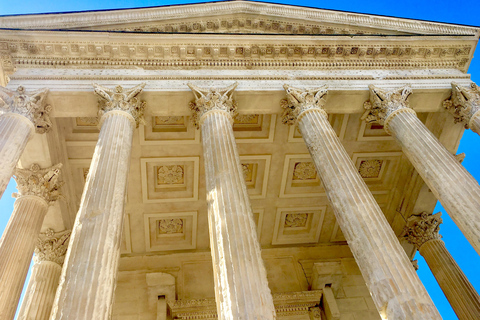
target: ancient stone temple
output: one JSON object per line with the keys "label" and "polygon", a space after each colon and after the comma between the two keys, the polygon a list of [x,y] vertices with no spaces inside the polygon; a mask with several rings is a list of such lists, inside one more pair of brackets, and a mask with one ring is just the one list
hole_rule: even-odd
{"label": "ancient stone temple", "polygon": [[439,233],[442,218],[433,212],[438,199],[475,249],[480,252],[480,185],[464,168],[456,151],[465,127],[480,134],[480,91],[467,73],[480,33],[480,29],[466,26],[247,1],[236,1],[122,10],[0,17],[0,194],[13,175],[18,185],[14,212],[0,241],[0,320],[13,320],[33,253],[33,271],[18,317],[23,320],[141,320],[192,319],[258,320],[285,319],[305,320],[442,319],[410,262],[419,249],[460,319],[480,319],[480,297],[444,246]]}

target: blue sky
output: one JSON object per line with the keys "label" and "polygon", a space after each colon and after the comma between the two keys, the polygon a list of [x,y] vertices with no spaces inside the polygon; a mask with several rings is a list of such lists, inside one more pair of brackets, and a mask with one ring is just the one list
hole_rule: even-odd
{"label": "blue sky", "polygon": [[[433,1],[404,0],[400,2],[390,1],[345,1],[339,0],[317,1],[308,0],[288,1],[272,1],[273,2],[355,12],[452,23],[480,26],[480,2],[476,0],[465,0],[458,2],[441,0]],[[137,1],[103,0],[63,1],[55,0],[24,0],[20,1],[0,0],[0,15],[32,13],[60,12],[155,6],[175,4],[205,2],[188,0],[160,1],[151,0]],[[473,249],[438,202],[435,212],[442,211],[444,221],[441,227],[441,233],[448,249],[474,286],[479,292],[480,288],[480,276],[477,269],[480,264],[480,258]],[[448,320],[457,318],[437,284],[424,260],[417,254],[420,267],[418,273],[444,319]],[[459,150],[466,153],[466,158],[463,163],[466,168],[476,179],[480,181],[480,137],[467,129],[462,139]],[[10,195],[15,189],[15,184],[11,182],[0,202],[0,234],[4,230],[13,209],[13,200]],[[473,59],[469,72],[472,76],[472,80],[480,85],[480,57]]]}

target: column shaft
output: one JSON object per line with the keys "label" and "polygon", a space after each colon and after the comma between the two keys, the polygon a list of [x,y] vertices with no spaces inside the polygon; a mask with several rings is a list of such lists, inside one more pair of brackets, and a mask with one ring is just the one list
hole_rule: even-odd
{"label": "column shaft", "polygon": [[205,172],[207,189],[208,212],[211,248],[214,272],[216,301],[219,319],[235,320],[240,319],[275,319],[275,311],[272,298],[268,284],[256,232],[256,228],[236,146],[230,115],[224,111],[213,111],[205,114],[203,124],[201,125],[203,146],[205,161]]}
{"label": "column shaft", "polygon": [[298,126],[306,143],[336,216],[337,221],[343,232],[379,311],[386,318],[390,320],[407,319],[416,319],[421,320],[441,318],[429,296],[416,274],[398,240],[368,188],[358,172],[327,119],[326,113],[319,108],[308,110],[299,115]]}
{"label": "column shaft", "polygon": [[12,176],[14,170],[26,146],[28,141],[34,132],[34,127],[31,121],[24,116],[14,113],[6,113],[0,116],[0,197],[2,196]]}
{"label": "column shaft", "polygon": [[19,313],[19,320],[48,320],[50,315],[62,268],[59,264],[49,261],[41,261],[33,265],[30,280]]}
{"label": "column shaft", "polygon": [[450,254],[446,248],[442,240],[433,239],[426,242],[420,247],[419,252],[425,259],[441,288],[451,305],[460,320],[475,320],[480,319],[480,297]]}
{"label": "column shaft", "polygon": [[478,183],[425,126],[413,112],[399,112],[388,117],[388,128],[400,144],[404,152],[435,196],[442,204],[451,217],[478,253],[480,254],[480,221],[479,217],[480,207],[480,187]]}
{"label": "column shaft", "polygon": [[22,196],[15,201],[14,210],[0,241],[0,319],[5,320],[13,320],[30,264],[35,245],[35,241],[40,231],[48,206],[47,202],[41,198],[36,196]]}
{"label": "column shaft", "polygon": [[471,120],[470,119],[469,127],[470,129],[479,135],[480,135],[480,111],[477,111],[473,116]]}
{"label": "column shaft", "polygon": [[133,133],[135,126],[135,120],[128,112],[115,110],[105,113],[103,122],[85,186],[72,234],[51,316],[51,320],[83,320],[102,320],[110,318],[116,281],[117,267],[120,254],[120,247],[124,216],[124,206],[131,151]]}

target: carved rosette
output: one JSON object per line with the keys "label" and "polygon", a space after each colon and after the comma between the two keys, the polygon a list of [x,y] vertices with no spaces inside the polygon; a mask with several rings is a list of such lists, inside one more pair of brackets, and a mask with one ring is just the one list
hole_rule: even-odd
{"label": "carved rosette", "polygon": [[390,133],[388,129],[388,122],[397,114],[403,112],[408,112],[415,113],[409,106],[408,98],[412,94],[412,90],[408,85],[394,90],[388,91],[378,88],[373,85],[369,85],[370,93],[370,100],[364,103],[365,113],[363,114],[361,119],[369,123],[375,122],[384,125],[386,132]]}
{"label": "carved rosette", "polygon": [[327,93],[327,87],[325,86],[314,89],[300,89],[289,86],[285,83],[284,88],[288,98],[281,101],[281,105],[284,110],[282,116],[282,123],[290,125],[294,125],[301,115],[308,110],[313,109],[321,110],[327,117],[327,115],[323,109],[325,102],[325,97]]}
{"label": "carved rosette", "polygon": [[452,81],[452,93],[451,97],[443,102],[443,106],[453,115],[455,124],[460,122],[464,124],[466,129],[469,129],[471,127],[471,123],[475,118],[480,117],[480,90],[478,86],[473,82],[470,84],[470,88],[460,86],[456,83]]}
{"label": "carved rosette", "polygon": [[61,163],[60,163],[51,167],[43,169],[37,164],[33,164],[29,169],[24,169],[16,168],[14,171],[14,177],[17,183],[18,194],[14,192],[13,196],[17,198],[29,195],[38,196],[51,204],[60,198],[60,193],[59,189],[63,183],[58,180],[60,173]]}
{"label": "carved rosette", "polygon": [[233,125],[233,119],[237,114],[237,106],[236,101],[232,98],[234,91],[238,85],[238,83],[234,83],[233,85],[220,89],[213,88],[207,89],[203,89],[190,83],[188,83],[189,88],[193,91],[195,97],[195,101],[190,102],[189,106],[193,113],[192,120],[198,130],[202,121],[202,117],[209,112],[216,111],[223,111],[228,113],[231,117],[231,121]]}
{"label": "carved rosette", "polygon": [[102,121],[102,117],[107,113],[111,111],[124,111],[131,115],[134,118],[137,128],[140,123],[144,124],[144,118],[143,118],[146,102],[138,100],[138,96],[142,91],[146,84],[147,83],[142,83],[130,89],[124,89],[121,85],[116,86],[114,90],[101,86],[97,84],[93,84],[95,94],[97,94],[99,106],[98,117],[100,120],[100,124]]}
{"label": "carved rosette", "polygon": [[14,113],[22,115],[31,121],[35,128],[35,133],[45,133],[51,130],[52,124],[49,115],[51,111],[51,106],[45,103],[46,98],[48,91],[47,87],[42,89],[28,93],[23,86],[19,86],[15,92],[3,87],[0,87],[0,113]]}
{"label": "carved rosette", "polygon": [[442,222],[441,213],[431,214],[424,212],[419,215],[413,215],[407,219],[407,224],[404,229],[404,236],[408,242],[414,245],[419,249],[424,244],[430,240],[441,239],[442,237],[439,233],[440,225]]}
{"label": "carved rosette", "polygon": [[68,248],[68,243],[70,239],[71,231],[69,230],[61,232],[56,233],[51,229],[47,229],[45,233],[41,233],[37,240],[33,258],[35,263],[39,263],[43,261],[48,261],[56,263],[62,266],[64,261],[66,252]]}

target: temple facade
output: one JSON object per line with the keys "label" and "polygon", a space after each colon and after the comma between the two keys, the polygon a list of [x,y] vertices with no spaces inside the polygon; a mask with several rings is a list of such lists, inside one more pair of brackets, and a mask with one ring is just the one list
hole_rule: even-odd
{"label": "temple facade", "polygon": [[[19,305],[18,320],[165,320],[169,319],[284,320],[439,320],[440,314],[417,275],[413,258],[418,249],[425,259],[459,319],[480,319],[480,298],[441,240],[441,215],[433,212],[438,199],[476,251],[480,253],[480,184],[460,165],[464,155],[455,154],[465,128],[480,134],[480,91],[467,72],[480,36],[480,29],[475,27],[249,1],[234,1],[135,9],[0,17],[0,196],[13,176],[18,184],[14,210],[0,241],[0,320],[13,320]],[[20,307],[19,299],[33,254],[32,276]]]}

